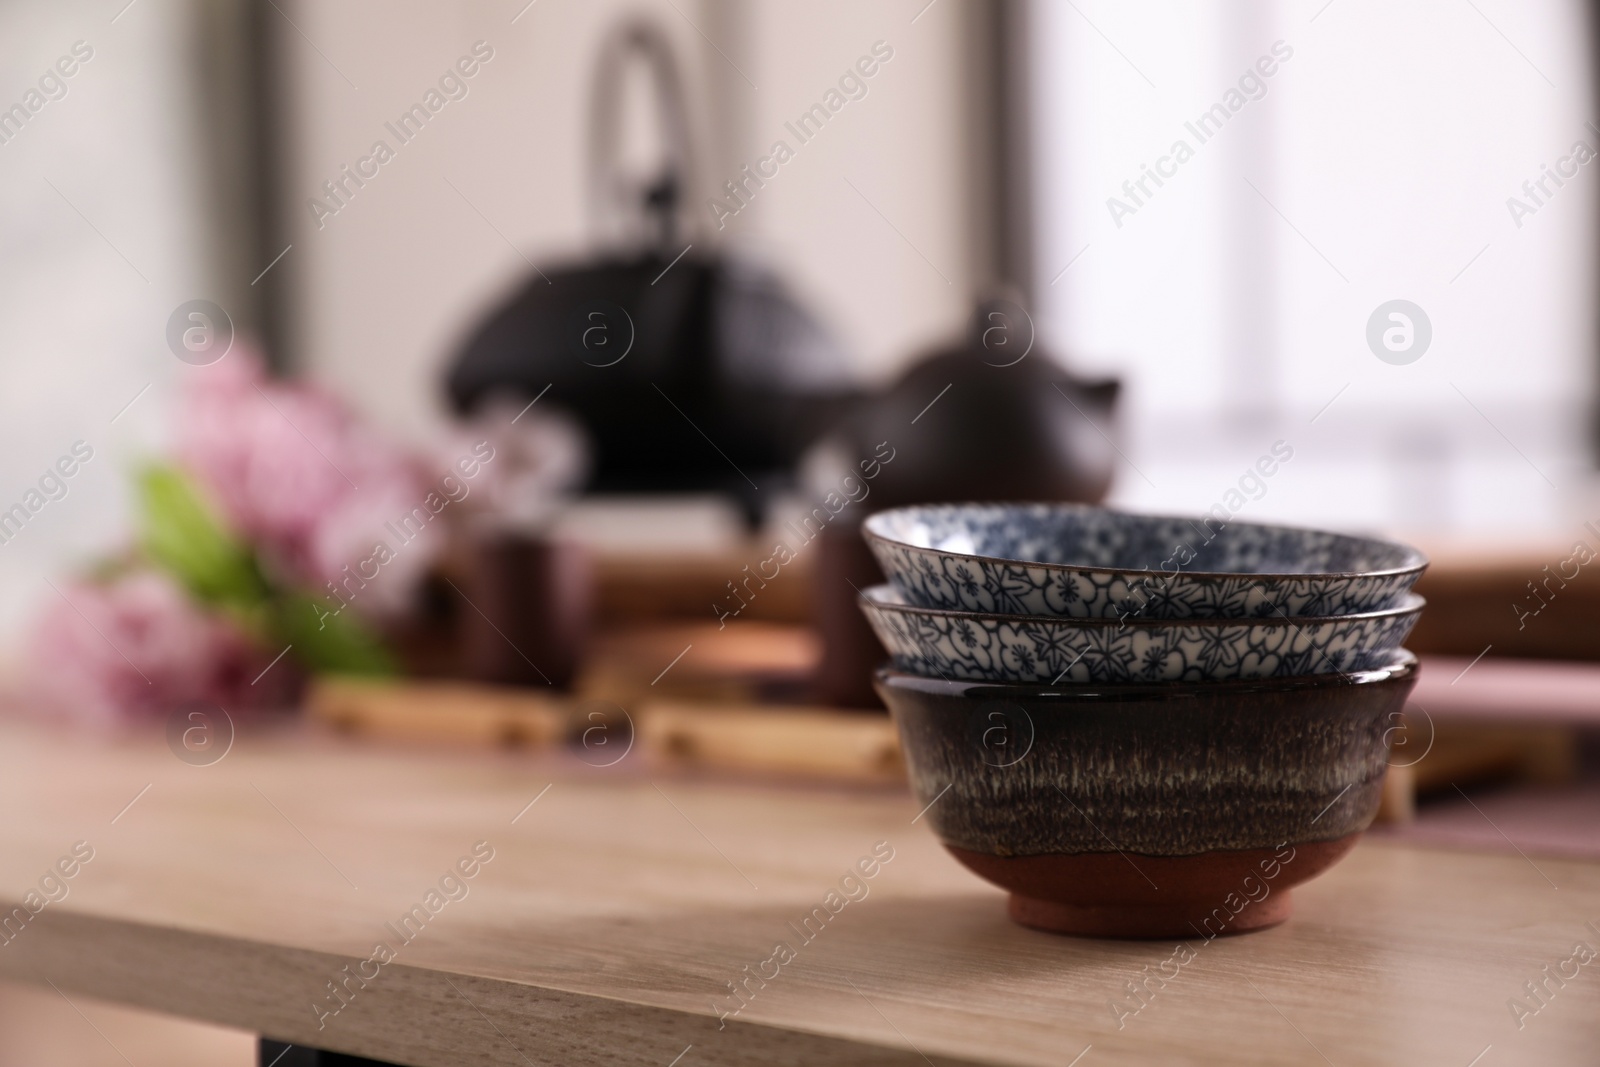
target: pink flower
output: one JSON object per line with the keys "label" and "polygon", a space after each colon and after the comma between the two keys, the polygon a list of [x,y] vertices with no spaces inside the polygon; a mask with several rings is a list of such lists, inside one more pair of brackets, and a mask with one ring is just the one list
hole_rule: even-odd
{"label": "pink flower", "polygon": [[281,662],[258,686],[250,684],[271,661],[230,620],[201,610],[172,580],[157,572],[139,571],[105,584],[75,583],[61,586],[34,629],[29,659],[31,697],[44,709],[94,726],[113,727],[164,717],[175,709],[197,704],[236,712],[282,699],[293,682],[293,667]]}
{"label": "pink flower", "polygon": [[[228,357],[198,373],[179,417],[178,459],[200,480],[232,529],[252,544],[278,576],[326,596],[326,582],[340,583],[347,567],[354,573],[381,540],[393,548],[396,539],[385,527],[422,503],[429,489],[411,456],[364,427],[340,400],[314,387],[268,379],[255,352],[237,343]],[[405,604],[415,582],[437,550],[439,538],[430,537],[406,546],[395,555],[404,565],[389,566],[357,599],[358,611],[392,610]]]}

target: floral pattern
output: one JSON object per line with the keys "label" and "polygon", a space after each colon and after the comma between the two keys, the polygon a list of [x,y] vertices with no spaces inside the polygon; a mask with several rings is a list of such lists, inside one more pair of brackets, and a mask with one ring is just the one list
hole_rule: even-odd
{"label": "floral pattern", "polygon": [[865,535],[886,576],[914,606],[949,610],[1078,618],[1202,619],[1349,615],[1399,606],[1427,564],[1422,553],[1404,544],[1321,531],[1240,522],[1133,515],[1080,505],[1003,505],[957,504],[901,508],[874,514],[865,523]]}
{"label": "floral pattern", "polygon": [[1040,684],[1253,679],[1356,671],[1389,662],[1414,625],[1425,602],[1412,594],[1397,608],[1346,616],[1173,620],[1081,620],[944,611],[913,606],[887,585],[867,589],[860,604],[898,670],[932,678]]}

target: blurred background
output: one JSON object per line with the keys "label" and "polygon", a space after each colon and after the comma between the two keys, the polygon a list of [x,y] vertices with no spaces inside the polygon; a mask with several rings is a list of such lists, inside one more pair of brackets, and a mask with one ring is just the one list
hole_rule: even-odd
{"label": "blurred background", "polygon": [[[1435,558],[1414,648],[1444,658],[1600,659],[1599,597],[1581,569],[1600,549],[1596,403],[1595,16],[1577,0],[1111,2],[1107,0],[413,0],[10,0],[0,13],[0,651],[26,704],[114,731],[188,706],[312,704],[347,728],[388,728],[317,692],[316,675],[355,672],[538,687],[631,716],[646,695],[871,709],[866,673],[881,654],[854,611],[855,589],[876,579],[855,527],[875,507],[936,498],[1066,499],[1382,533],[1415,541]],[[1568,725],[1556,740],[1498,742],[1496,762],[1570,779],[1583,741]],[[1261,456],[1288,452],[1270,478],[1251,474]],[[129,698],[124,663],[149,686]]]}
{"label": "blurred background", "polygon": [[[326,4],[136,2],[121,12],[96,3],[8,4],[3,10],[8,107],[81,40],[94,56],[2,145],[0,328],[8,352],[3,477],[17,498],[77,438],[97,451],[69,494],[0,556],[4,628],[14,633],[46,590],[38,576],[104,550],[128,521],[127,466],[164,445],[187,367],[168,351],[166,320],[186,300],[213,300],[280,370],[325,384],[385,432],[412,443],[437,437],[450,416],[442,379],[468,335],[527,276],[592,255],[604,234],[588,178],[593,93],[601,42],[625,14],[657,26],[677,59],[689,153],[680,191],[681,247],[771,269],[828,339],[829,373],[849,388],[879,388],[965,327],[975,300],[1010,282],[1037,327],[1042,357],[1123,382],[1112,502],[1147,509],[1207,509],[1275,439],[1290,442],[1296,456],[1248,516],[1407,532],[1430,544],[1568,542],[1600,508],[1593,471],[1593,186],[1584,168],[1536,205],[1524,189],[1593,133],[1587,10],[1579,3],[1197,3],[1175,10],[1143,4],[792,4],[777,2]],[[1432,346],[1409,366],[1380,363],[1365,340],[1368,316],[1393,298],[1415,302],[1431,321]],[[386,129],[481,40],[494,57],[405,145]],[[804,145],[787,128],[881,40],[894,56]],[[1187,128],[1278,43],[1291,58],[1204,144]],[[733,215],[707,207],[781,139],[795,155]],[[396,154],[333,215],[309,206],[382,138]],[[1107,207],[1180,139],[1196,153],[1133,214]],[[657,132],[644,84],[618,140],[647,144]],[[736,530],[732,513],[704,500],[692,530]]]}

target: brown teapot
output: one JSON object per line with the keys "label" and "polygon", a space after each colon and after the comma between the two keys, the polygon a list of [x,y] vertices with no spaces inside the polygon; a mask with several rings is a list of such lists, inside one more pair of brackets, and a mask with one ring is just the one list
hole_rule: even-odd
{"label": "brown teapot", "polygon": [[869,675],[886,656],[856,607],[857,590],[884,580],[860,535],[859,522],[866,514],[888,507],[939,501],[1025,500],[1098,503],[1110,489],[1117,455],[1114,413],[1121,382],[1115,379],[1077,379],[1037,344],[1031,317],[1013,300],[995,299],[979,303],[966,339],[923,357],[882,394],[863,403],[834,436],[833,447],[846,456],[874,456],[886,442],[894,458],[883,464],[853,522],[831,525],[820,540],[813,603],[824,646],[815,695],[825,702],[858,707],[878,707]]}
{"label": "brown teapot", "polygon": [[1121,383],[1114,379],[1088,381],[1074,377],[1036,343],[1031,321],[1020,307],[1006,299],[980,303],[965,342],[935,351],[917,362],[883,394],[861,406],[844,433],[853,452],[869,456],[878,442],[889,441],[897,457],[873,484],[874,508],[929,502],[973,499],[1099,502],[1109,490],[1116,460],[1114,410]]}

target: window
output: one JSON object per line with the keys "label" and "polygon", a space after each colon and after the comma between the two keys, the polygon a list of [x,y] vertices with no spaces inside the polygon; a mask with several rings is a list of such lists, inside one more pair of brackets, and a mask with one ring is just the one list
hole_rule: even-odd
{"label": "window", "polygon": [[[1582,522],[1592,473],[1585,443],[1593,377],[1595,195],[1600,129],[1591,124],[1585,9],[1575,2],[1380,3],[1351,0],[1285,5],[1219,0],[1185,4],[1036,0],[1030,5],[1037,311],[1041,334],[1078,369],[1124,376],[1123,463],[1113,502],[1163,510],[1210,508],[1279,439],[1295,454],[1244,509],[1245,517],[1406,531],[1427,539],[1549,536]],[[1400,321],[1379,307],[1398,299],[1422,309]],[[1381,360],[1366,337],[1376,311],[1378,344],[1395,362]]]}

